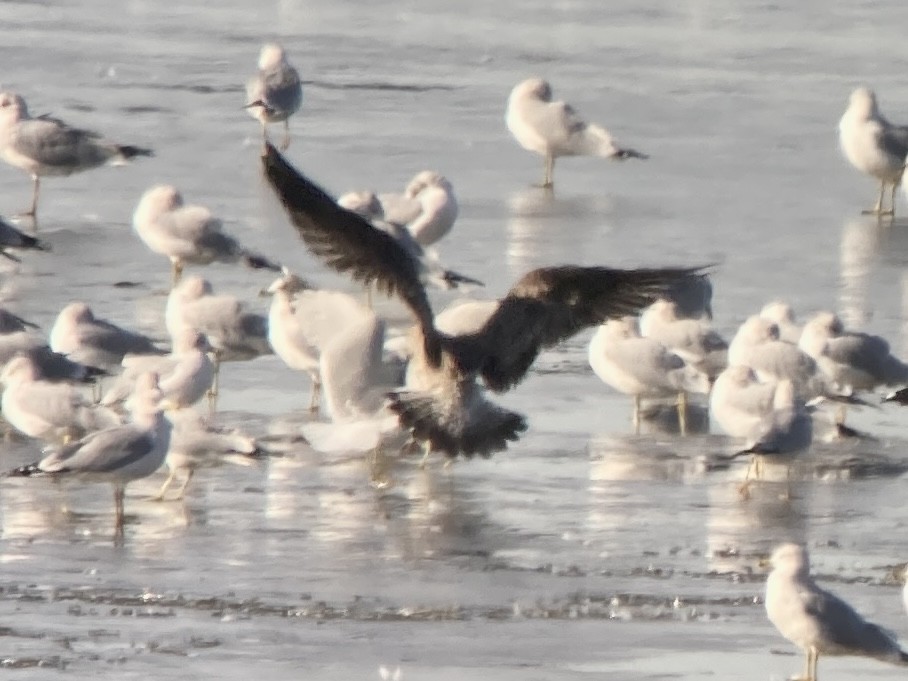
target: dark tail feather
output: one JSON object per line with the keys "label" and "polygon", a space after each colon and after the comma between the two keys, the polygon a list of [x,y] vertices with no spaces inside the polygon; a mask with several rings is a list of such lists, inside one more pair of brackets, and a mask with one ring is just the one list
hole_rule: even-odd
{"label": "dark tail feather", "polygon": [[627,149],[618,149],[613,157],[619,160],[634,159],[647,160],[650,158],[647,154],[629,148]]}
{"label": "dark tail feather", "polygon": [[908,653],[902,650],[899,650],[899,657],[897,661],[899,665],[908,666]]}
{"label": "dark tail feather", "polygon": [[483,282],[450,270],[445,270],[443,278],[448,288],[456,288],[462,284],[481,286],[485,286]]}
{"label": "dark tail feather", "polygon": [[282,270],[281,265],[274,262],[261,255],[250,252],[244,252],[241,257],[241,262],[246,266],[252,269],[266,269],[275,272],[281,272]]}
{"label": "dark tail feather", "polygon": [[908,388],[902,388],[893,392],[883,398],[882,402],[895,402],[901,405],[908,405]]}
{"label": "dark tail feather", "polygon": [[117,145],[117,152],[126,160],[128,160],[138,156],[144,156],[149,157],[154,156],[153,150],[136,146],[126,145]]}
{"label": "dark tail feather", "polygon": [[33,463],[9,471],[5,473],[5,477],[29,477],[44,473],[38,466],[38,463]]}
{"label": "dark tail feather", "polygon": [[497,451],[506,449],[509,442],[516,441],[521,433],[526,430],[527,424],[523,416],[487,402],[486,412],[471,424],[463,419],[446,419],[433,398],[423,393],[401,391],[387,394],[390,410],[396,414],[402,427],[410,431],[414,439],[422,443],[427,443],[432,451],[440,451],[450,458],[456,458],[459,454],[469,459],[476,455],[487,458]]}

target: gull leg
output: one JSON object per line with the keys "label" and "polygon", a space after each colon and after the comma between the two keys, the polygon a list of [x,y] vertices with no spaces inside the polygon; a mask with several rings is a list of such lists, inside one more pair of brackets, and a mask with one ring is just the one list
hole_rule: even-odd
{"label": "gull leg", "polygon": [[289,147],[290,143],[290,139],[289,122],[285,118],[284,125],[284,137],[282,142],[280,146],[280,151],[285,151]]}
{"label": "gull leg", "polygon": [[29,210],[21,214],[22,217],[27,217],[36,218],[38,199],[39,201],[40,180],[39,176],[33,174],[33,194],[31,206]]}
{"label": "gull leg", "polygon": [[209,405],[209,410],[211,414],[215,414],[217,407],[217,398],[219,391],[220,354],[217,350],[214,353],[214,374],[211,386],[207,394]]}
{"label": "gull leg", "polygon": [[687,424],[686,420],[687,410],[687,405],[686,392],[681,391],[678,395],[677,405],[679,424],[680,433],[683,437],[687,432]]}
{"label": "gull leg", "polygon": [[885,182],[881,181],[880,185],[880,189],[878,199],[875,208],[862,211],[862,214],[869,215],[875,215],[879,216],[882,212],[882,207],[883,199],[885,191]]}
{"label": "gull leg", "polygon": [[423,443],[424,454],[420,461],[419,466],[420,469],[424,469],[427,465],[431,452],[431,442],[427,441]]}
{"label": "gull leg", "polygon": [[543,188],[553,188],[553,175],[555,159],[551,153],[547,153],[545,157],[545,162],[544,181],[542,185]]}
{"label": "gull leg", "polygon": [[756,456],[753,456],[749,462],[743,483],[739,486],[738,491],[741,496],[744,500],[748,500],[750,497],[750,477],[751,469],[755,467]]}
{"label": "gull leg", "polygon": [[124,525],[125,521],[124,506],[125,488],[119,485],[115,485],[114,490],[115,513],[116,517],[115,524],[115,537],[122,538],[124,534]]}
{"label": "gull leg", "polygon": [[168,476],[159,491],[151,500],[158,501],[163,501],[165,497],[165,493],[170,486],[174,480],[176,476],[176,469],[170,469]]}
{"label": "gull leg", "polygon": [[186,491],[194,475],[194,468],[189,468],[186,478],[179,490],[176,499],[183,499]]}
{"label": "gull leg", "polygon": [[315,413],[319,411],[321,388],[321,380],[317,377],[313,377],[312,382],[311,395],[309,407],[309,411]]}
{"label": "gull leg", "polygon": [[639,394],[634,395],[634,407],[632,419],[633,424],[634,428],[634,434],[639,436],[640,432],[640,420],[641,402],[641,398]]}
{"label": "gull leg", "polygon": [[177,259],[172,261],[171,273],[172,277],[171,282],[172,288],[176,286],[180,281],[183,269],[183,265],[181,261]]}
{"label": "gull leg", "polygon": [[807,677],[808,681],[816,681],[817,677],[817,666],[819,654],[817,649],[815,647],[811,647],[808,651],[808,673]]}
{"label": "gull leg", "polygon": [[898,187],[901,182],[896,182],[892,184],[890,196],[890,209],[885,213],[890,216],[891,216],[894,221],[895,217],[895,213],[896,195]]}

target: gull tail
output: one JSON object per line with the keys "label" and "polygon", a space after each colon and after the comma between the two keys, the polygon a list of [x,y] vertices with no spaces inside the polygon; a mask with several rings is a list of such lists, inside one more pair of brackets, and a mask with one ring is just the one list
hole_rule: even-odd
{"label": "gull tail", "polygon": [[643,153],[630,148],[620,148],[611,156],[617,160],[635,159],[646,160],[650,158],[648,154]]}
{"label": "gull tail", "polygon": [[116,145],[115,149],[120,158],[120,160],[124,162],[136,157],[141,156],[149,157],[154,156],[153,150],[141,147],[129,145]]}
{"label": "gull tail", "polygon": [[616,160],[624,160],[633,158],[645,160],[650,157],[646,154],[633,149],[619,146],[607,130],[598,125],[590,124],[584,129],[583,144],[587,149],[586,153],[590,153]]}
{"label": "gull tail", "polygon": [[282,266],[259,254],[247,251],[241,253],[241,262],[247,267],[254,269],[264,269],[275,272],[282,272]]}
{"label": "gull tail", "polygon": [[468,405],[466,415],[456,414],[454,418],[446,411],[446,404],[439,402],[430,394],[405,390],[387,394],[389,410],[397,415],[400,425],[409,431],[414,439],[429,446],[430,450],[443,452],[448,458],[455,458],[459,455],[469,459],[477,455],[487,458],[497,451],[506,449],[509,442],[516,441],[528,425],[522,415],[505,409],[484,400]]}
{"label": "gull tail", "polygon": [[901,405],[908,405],[908,386],[895,391],[885,396],[882,401],[885,402],[895,402]]}

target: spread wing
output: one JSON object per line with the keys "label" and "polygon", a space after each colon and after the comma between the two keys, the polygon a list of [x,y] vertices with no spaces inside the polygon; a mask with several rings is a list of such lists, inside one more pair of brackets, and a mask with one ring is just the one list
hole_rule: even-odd
{"label": "spread wing", "polygon": [[290,165],[270,143],[266,143],[263,162],[266,177],[288,214],[299,235],[314,254],[335,271],[348,273],[356,280],[368,285],[372,284],[385,293],[399,296],[415,314],[424,336],[427,356],[435,367],[440,363],[440,350],[439,339],[433,325],[433,315],[424,287],[420,280],[420,263],[389,234],[376,228],[361,216],[341,207],[319,187]]}
{"label": "spread wing", "polygon": [[681,281],[702,274],[702,268],[674,268],[621,270],[602,267],[563,266],[533,270],[517,282],[482,329],[476,333],[451,339],[452,348],[462,370],[479,372],[488,387],[497,392],[505,391],[520,382],[541,350],[555,345],[585,328],[599,324],[608,319],[636,314]]}

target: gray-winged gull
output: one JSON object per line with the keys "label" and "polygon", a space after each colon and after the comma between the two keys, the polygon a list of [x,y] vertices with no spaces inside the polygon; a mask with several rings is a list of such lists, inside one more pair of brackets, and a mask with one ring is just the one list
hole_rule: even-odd
{"label": "gray-winged gull", "polygon": [[803,681],[817,681],[817,662],[821,655],[839,656],[844,655],[864,656],[900,665],[908,665],[908,654],[902,650],[894,636],[879,626],[867,621],[842,599],[818,586],[810,575],[810,564],[807,551],[803,546],[788,543],[778,546],[773,552],[770,561],[773,569],[766,580],[765,607],[769,620],[783,636],[805,652],[806,660]]}
{"label": "gray-winged gull", "polygon": [[545,167],[543,187],[552,187],[555,159],[564,156],[597,156],[617,160],[632,158],[647,159],[647,155],[631,149],[620,147],[608,131],[600,126],[584,121],[570,105],[562,101],[552,101],[552,88],[548,82],[539,78],[530,78],[516,85],[510,94],[507,105],[506,118],[507,127],[521,146],[545,157]]}
{"label": "gray-winged gull", "polygon": [[301,107],[303,97],[301,81],[298,72],[287,61],[284,50],[279,44],[267,43],[261,49],[258,62],[258,73],[248,81],[246,88],[246,107],[251,115],[262,123],[263,136],[267,141],[267,127],[268,123],[284,122],[285,135],[280,149],[286,149],[290,142],[288,118]]}
{"label": "gray-winged gull", "polygon": [[[860,171],[877,179],[881,184],[876,206],[863,213],[894,216],[896,191],[903,175],[908,149],[908,127],[891,124],[880,112],[874,91],[866,87],[859,87],[851,93],[847,108],[839,123],[839,140],[842,151],[849,162]],[[890,206],[887,210],[883,204],[886,187],[891,186]]]}
{"label": "gray-winged gull", "polygon": [[55,118],[48,116],[31,117],[23,97],[11,92],[0,92],[0,157],[7,163],[23,170],[33,177],[33,195],[31,207],[25,214],[36,216],[39,193],[40,177],[53,175],[64,176],[108,164],[121,165],[133,157],[154,155],[151,150],[135,146],[115,144],[90,131],[74,128]]}
{"label": "gray-winged gull", "polygon": [[172,284],[178,283],[185,264],[235,263],[241,262],[251,268],[280,271],[280,267],[263,256],[244,247],[233,237],[222,232],[222,222],[203,206],[185,204],[181,193],[173,185],[157,185],[147,190],[141,198],[133,216],[133,226],[140,239],[154,252],[170,258],[172,270]]}
{"label": "gray-winged gull", "polygon": [[151,475],[161,466],[168,450],[172,426],[159,408],[160,394],[157,388],[157,376],[153,373],[146,373],[138,380],[130,423],[111,427],[92,433],[77,441],[54,449],[38,462],[12,470],[6,475],[13,477],[52,476],[56,478],[73,477],[86,480],[109,482],[113,484],[116,520],[115,531],[117,536],[122,536],[124,527],[124,507],[125,488],[129,482]]}

